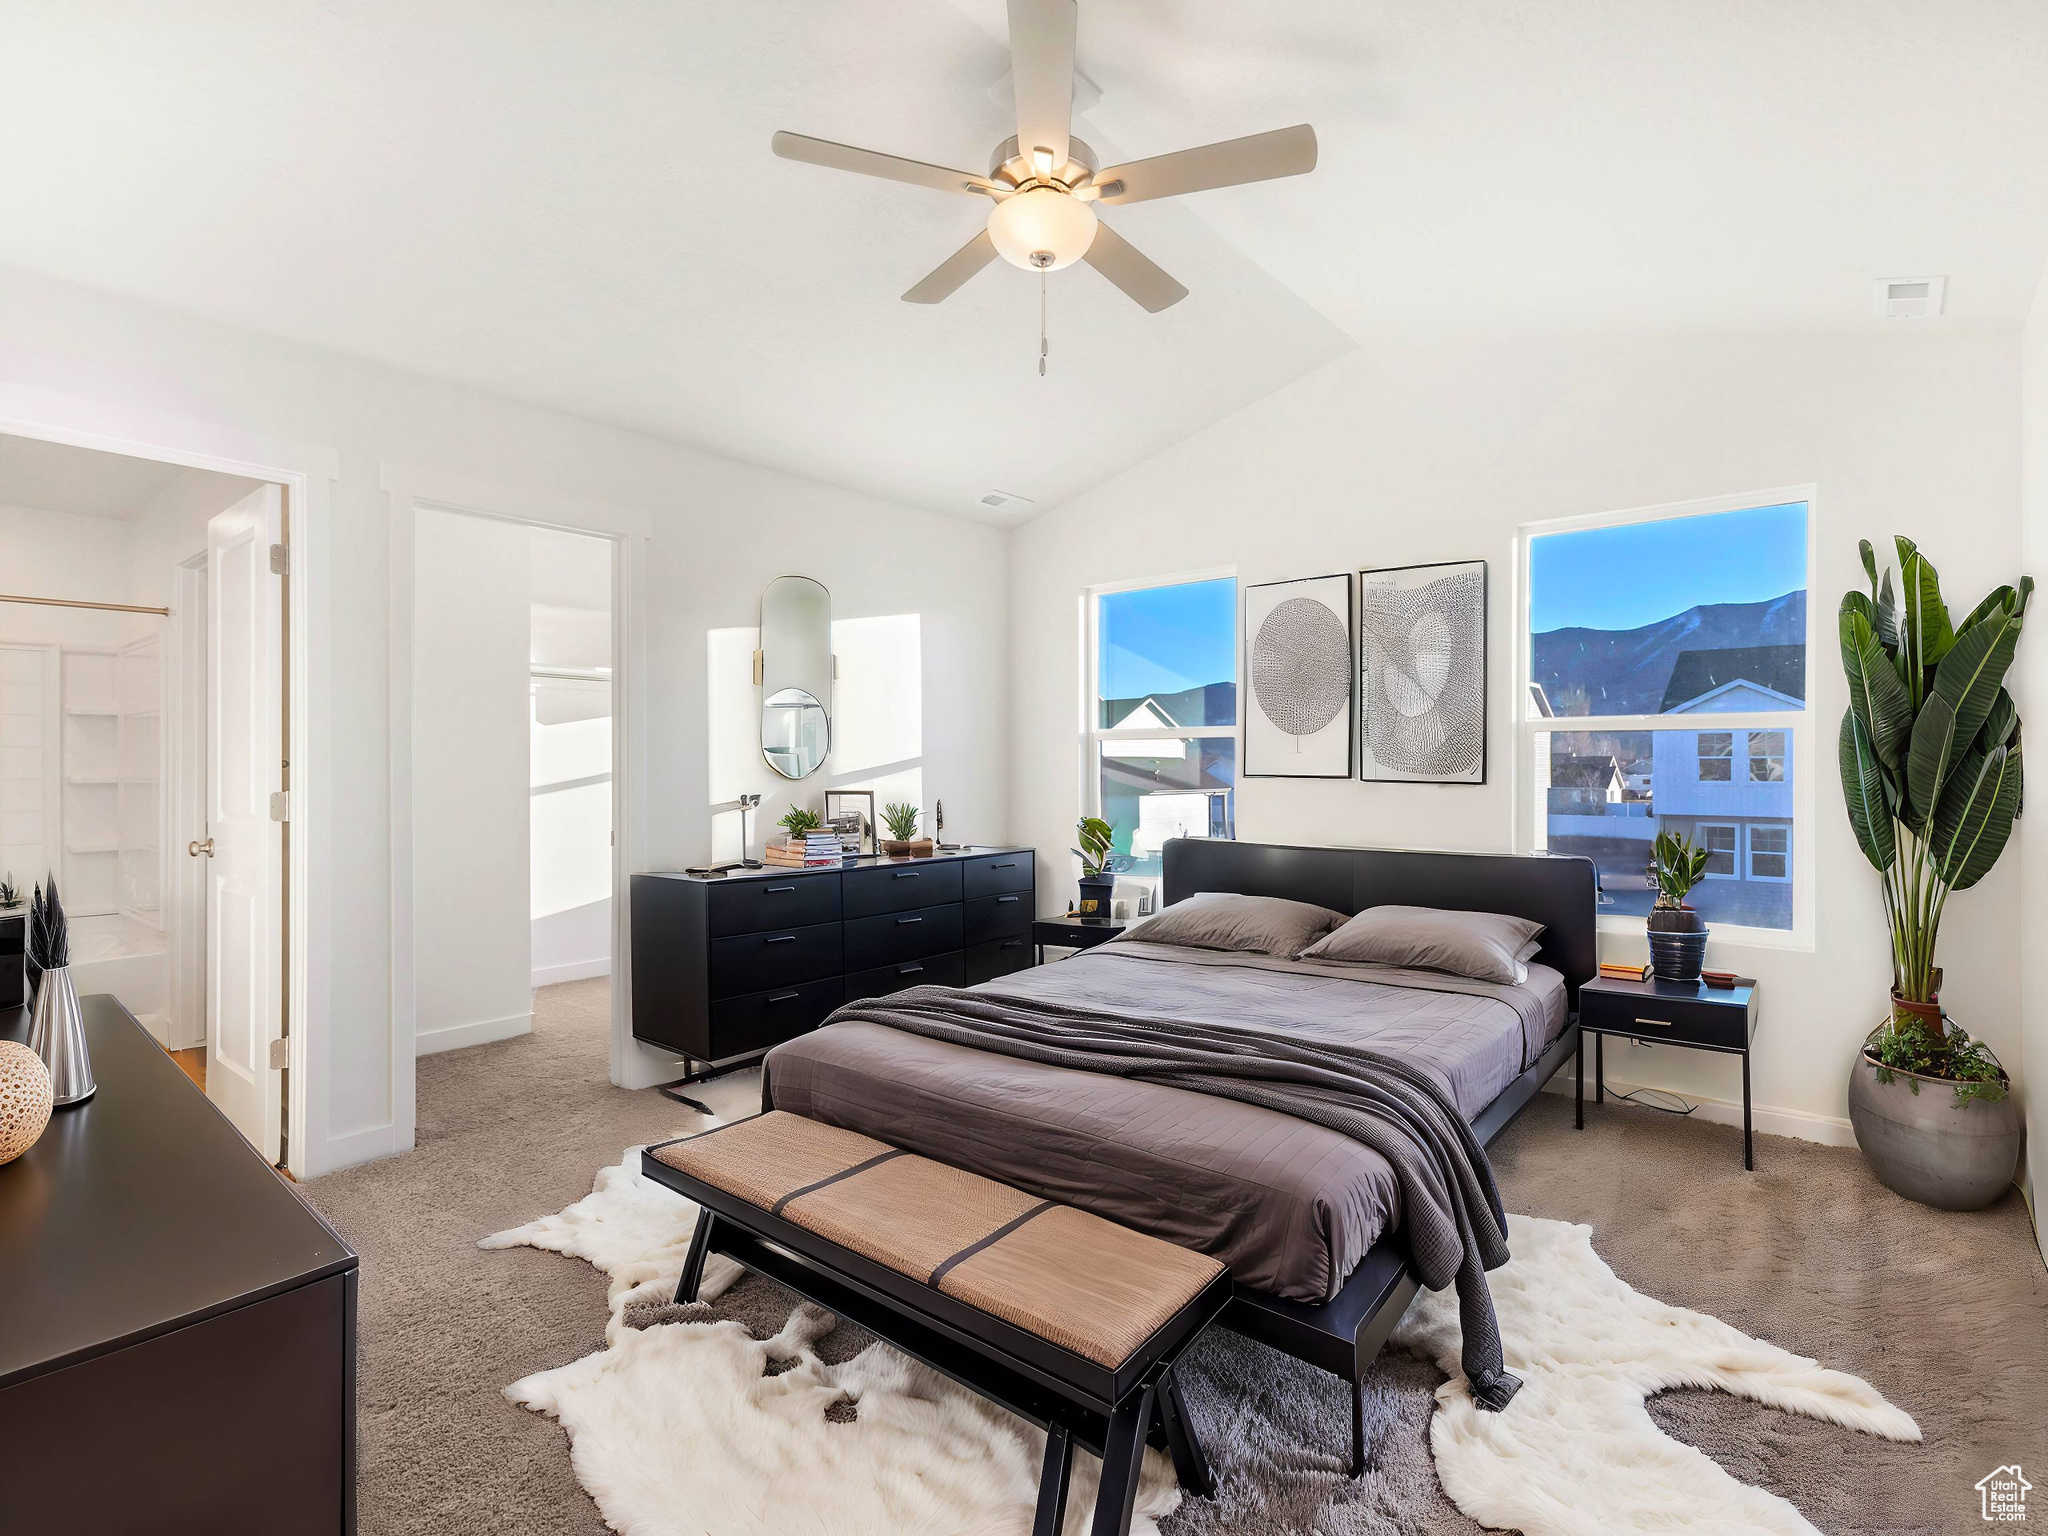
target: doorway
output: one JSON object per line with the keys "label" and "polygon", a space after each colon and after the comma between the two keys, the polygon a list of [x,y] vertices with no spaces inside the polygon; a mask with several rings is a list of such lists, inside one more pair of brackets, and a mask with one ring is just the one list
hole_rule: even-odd
{"label": "doorway", "polygon": [[[542,1032],[572,1070],[608,1081],[612,1069],[609,1021],[617,865],[613,836],[615,687],[613,654],[616,540],[423,504],[413,514],[412,864],[414,1055],[422,1058]],[[437,1073],[481,1067],[495,1056],[436,1063]]]}
{"label": "doorway", "polygon": [[114,996],[272,1163],[287,1157],[286,1070],[272,1045],[286,1030],[286,805],[272,796],[283,789],[289,748],[285,487],[248,476],[41,438],[0,434],[0,545],[8,578],[0,618],[6,680],[0,695],[0,871],[23,889],[55,890],[70,920],[70,971],[80,993]]}

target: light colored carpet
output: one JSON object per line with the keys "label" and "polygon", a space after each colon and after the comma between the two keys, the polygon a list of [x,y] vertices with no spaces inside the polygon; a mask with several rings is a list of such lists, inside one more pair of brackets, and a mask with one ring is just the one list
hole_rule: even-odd
{"label": "light colored carpet", "polygon": [[[1787,1496],[1823,1531],[1939,1531],[1978,1526],[1974,1481],[2003,1462],[2043,1459],[2040,1407],[2048,1398],[2048,1289],[2016,1195],[1986,1214],[1948,1215],[1909,1205],[1874,1183],[1855,1154],[1765,1137],[1755,1175],[1741,1172],[1736,1133],[1623,1106],[1590,1111],[1587,1133],[1572,1133],[1569,1103],[1545,1098],[1494,1149],[1510,1208],[1593,1224],[1600,1253],[1634,1287],[1863,1377],[1920,1421],[1926,1445],[1897,1445],[1712,1392],[1673,1392],[1651,1402],[1656,1421],[1745,1480]],[[601,1348],[606,1311],[603,1276],[583,1263],[531,1250],[480,1252],[476,1238],[574,1202],[623,1145],[689,1130],[697,1117],[652,1093],[625,1094],[606,1083],[607,991],[600,980],[539,993],[534,1036],[421,1061],[419,1148],[410,1156],[328,1177],[305,1189],[362,1251],[361,1528],[366,1533],[602,1532],[604,1524],[571,1475],[562,1430],[501,1396],[506,1383]],[[1413,1356],[1388,1355],[1371,1382],[1372,1469],[1355,1483],[1340,1474],[1347,1422],[1342,1388],[1320,1373],[1218,1332],[1192,1361],[1191,1406],[1225,1481],[1217,1501],[1191,1501],[1165,1522],[1167,1532],[1475,1532],[1442,1496],[1428,1457],[1428,1424],[1440,1372]],[[790,1299],[751,1279],[720,1300],[719,1311],[771,1333],[788,1317]],[[721,1114],[749,1113],[758,1089],[750,1073],[708,1087]],[[863,1342],[847,1327],[821,1342],[827,1358],[846,1358]]]}

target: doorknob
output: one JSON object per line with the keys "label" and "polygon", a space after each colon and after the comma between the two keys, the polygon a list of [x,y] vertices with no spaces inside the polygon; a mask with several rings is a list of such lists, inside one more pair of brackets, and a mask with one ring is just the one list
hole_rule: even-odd
{"label": "doorknob", "polygon": [[188,856],[197,857],[203,855],[211,859],[214,855],[215,846],[213,837],[209,836],[204,841],[194,840],[188,844]]}

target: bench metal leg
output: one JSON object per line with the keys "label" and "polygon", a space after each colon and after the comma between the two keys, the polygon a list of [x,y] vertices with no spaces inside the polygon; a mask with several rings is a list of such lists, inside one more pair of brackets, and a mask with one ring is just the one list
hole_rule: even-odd
{"label": "bench metal leg", "polygon": [[697,1300],[713,1227],[716,1219],[711,1211],[701,1208],[674,1299],[677,1304],[693,1303]]}
{"label": "bench metal leg", "polygon": [[1361,1476],[1366,1468],[1364,1413],[1365,1388],[1363,1370],[1359,1377],[1349,1384],[1351,1400],[1351,1450],[1349,1475],[1354,1478]]}
{"label": "bench metal leg", "polygon": [[1215,1478],[1201,1446],[1181,1393],[1176,1372],[1170,1367],[1161,1379],[1157,1400],[1169,1449],[1181,1487],[1189,1493],[1206,1498],[1215,1493]]}
{"label": "bench metal leg", "polygon": [[1155,1386],[1148,1381],[1110,1416],[1105,1437],[1100,1483],[1090,1536],[1128,1536],[1135,1502]]}
{"label": "bench metal leg", "polygon": [[1073,1448],[1070,1432],[1065,1425],[1054,1423],[1048,1427],[1046,1449],[1031,1536],[1059,1536],[1065,1521]]}

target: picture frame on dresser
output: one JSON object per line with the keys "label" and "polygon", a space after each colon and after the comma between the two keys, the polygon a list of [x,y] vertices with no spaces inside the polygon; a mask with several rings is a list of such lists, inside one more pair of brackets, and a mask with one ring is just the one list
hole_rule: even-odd
{"label": "picture frame on dresser", "polygon": [[1355,622],[1352,577],[1342,574],[1250,585],[1244,591],[1244,676],[1249,696],[1244,715],[1243,775],[1248,778],[1351,778],[1354,773],[1356,681],[1354,658]]}
{"label": "picture frame on dresser", "polygon": [[1478,785],[1487,783],[1487,568],[1484,559],[1361,570],[1358,574],[1359,778],[1364,781]]}
{"label": "picture frame on dresser", "polygon": [[853,852],[858,858],[877,854],[877,823],[874,791],[869,790],[827,790],[824,797],[824,823],[831,827],[842,817],[851,815],[860,817],[860,844]]}

